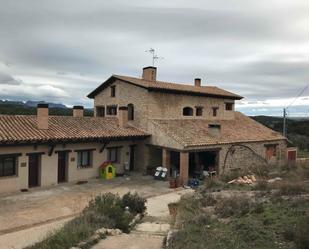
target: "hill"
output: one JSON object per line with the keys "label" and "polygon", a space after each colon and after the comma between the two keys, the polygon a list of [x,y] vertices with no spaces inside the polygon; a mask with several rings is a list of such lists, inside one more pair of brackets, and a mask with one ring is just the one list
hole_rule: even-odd
{"label": "hill", "polygon": [[[38,103],[45,103],[49,104],[50,110],[50,115],[63,116],[72,116],[73,112],[71,108],[69,108],[62,104],[49,103],[41,101],[26,101],[28,102],[14,101],[0,100],[0,114],[11,115],[35,115],[36,113],[36,107]],[[93,116],[93,110],[91,109],[85,109],[85,116]]]}
{"label": "hill", "polygon": [[[303,118],[295,118],[291,119],[287,119],[287,136],[290,141],[301,150],[301,153],[305,152],[309,153],[309,119]],[[283,128],[283,122],[282,118],[277,117],[265,116],[253,116],[251,118],[272,129],[279,132],[282,132]]]}

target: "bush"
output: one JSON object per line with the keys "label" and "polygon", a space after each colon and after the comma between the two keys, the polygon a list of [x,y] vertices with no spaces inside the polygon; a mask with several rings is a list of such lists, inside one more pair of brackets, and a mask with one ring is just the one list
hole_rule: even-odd
{"label": "bush", "polygon": [[267,181],[261,180],[263,181],[258,181],[256,185],[251,188],[254,190],[265,191],[269,189],[269,187]]}
{"label": "bush", "polygon": [[279,192],[277,193],[280,195],[298,195],[304,192],[305,192],[305,187],[303,182],[291,182],[283,181],[278,183],[277,183],[275,187],[278,188]]}
{"label": "bush", "polygon": [[308,249],[309,247],[309,216],[306,217],[300,220],[296,226],[295,238],[295,242],[297,247],[297,249]]}
{"label": "bush", "polygon": [[146,210],[146,205],[145,205],[147,201],[146,199],[141,197],[136,193],[132,194],[129,192],[123,196],[122,200],[122,204],[123,208],[128,207],[129,207],[130,211],[131,212],[135,214],[139,213],[140,214],[144,214]]}
{"label": "bush", "polygon": [[220,217],[225,218],[232,216],[242,216],[246,214],[250,211],[250,202],[249,198],[245,197],[236,196],[232,196],[232,197],[224,199],[220,200],[222,201],[217,201],[217,204],[215,208],[215,213],[220,216]]}
{"label": "bush", "polygon": [[211,179],[207,179],[205,183],[205,185],[206,189],[219,190],[220,190],[224,187],[225,183],[215,178],[209,178]]}
{"label": "bush", "polygon": [[[131,229],[130,224],[136,213],[145,212],[145,204],[146,200],[140,197],[136,194],[132,195],[129,193],[122,198],[117,195],[110,193],[105,193],[94,198],[82,212],[80,216],[65,224],[63,228],[51,235],[43,241],[27,248],[32,249],[57,249],[70,248],[82,241],[86,240],[93,235],[95,231],[103,227],[106,228],[116,228],[122,230],[123,232],[127,232]],[[125,211],[125,206],[129,206],[133,213]],[[84,248],[90,248],[90,245],[86,244]]]}
{"label": "bush", "polygon": [[282,233],[284,239],[288,241],[294,241],[295,237],[295,227],[290,225],[286,227],[285,227],[284,231]]}

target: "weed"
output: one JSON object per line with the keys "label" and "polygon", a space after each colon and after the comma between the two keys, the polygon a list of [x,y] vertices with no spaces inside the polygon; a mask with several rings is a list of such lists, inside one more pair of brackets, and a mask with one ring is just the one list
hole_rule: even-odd
{"label": "weed", "polygon": [[240,216],[244,215],[248,213],[250,209],[250,202],[249,198],[240,196],[231,196],[233,197],[222,199],[216,203],[217,204],[215,208],[215,213],[221,217],[222,218],[227,218],[231,216]]}
{"label": "weed", "polygon": [[130,211],[134,213],[135,214],[139,213],[143,215],[146,210],[146,207],[145,202],[146,204],[146,199],[141,197],[136,193],[132,194],[129,192],[123,196],[122,201],[122,206],[125,207],[129,207]]}
{"label": "weed", "polygon": [[[47,237],[46,239],[28,248],[29,249],[57,249],[70,248],[82,241],[86,240],[93,235],[96,230],[103,227],[108,228],[117,228],[125,232],[129,232],[130,228],[130,224],[135,214],[146,209],[144,200],[135,194],[133,196],[129,193],[125,195],[125,198],[121,198],[117,195],[111,193],[107,193],[98,196],[91,200],[88,205],[77,218],[70,221],[61,229]],[[134,210],[134,213],[126,212],[124,208],[129,203],[132,210]],[[93,244],[87,242],[83,245],[83,249],[89,249]]]}
{"label": "weed", "polygon": [[306,216],[306,217],[300,220],[296,226],[295,238],[295,242],[297,247],[297,249],[308,249],[309,247],[309,216]]}

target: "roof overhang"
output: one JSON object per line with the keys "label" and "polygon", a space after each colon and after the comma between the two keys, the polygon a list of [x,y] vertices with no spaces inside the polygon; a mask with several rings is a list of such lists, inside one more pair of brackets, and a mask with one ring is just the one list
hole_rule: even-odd
{"label": "roof overhang", "polygon": [[227,99],[240,100],[244,98],[241,96],[236,95],[234,96],[222,95],[207,93],[190,91],[184,90],[172,89],[160,88],[149,86],[148,87],[137,84],[133,82],[122,79],[114,75],[110,77],[93,91],[87,95],[88,98],[93,99],[94,99],[96,95],[106,88],[111,84],[117,79],[126,83],[140,87],[146,89],[151,92],[161,92],[175,94],[182,94],[194,96],[200,96],[218,98]]}

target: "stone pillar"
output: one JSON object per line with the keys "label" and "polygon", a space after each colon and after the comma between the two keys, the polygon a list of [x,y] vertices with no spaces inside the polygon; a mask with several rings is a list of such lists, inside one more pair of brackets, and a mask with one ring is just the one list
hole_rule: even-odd
{"label": "stone pillar", "polygon": [[167,151],[169,150],[163,148],[162,151],[162,166],[168,169],[168,175],[167,175],[169,178],[170,174],[170,151]]}
{"label": "stone pillar", "polygon": [[187,152],[180,152],[180,180],[181,184],[182,184],[186,185],[188,181],[189,175],[189,153]]}

